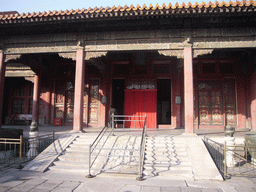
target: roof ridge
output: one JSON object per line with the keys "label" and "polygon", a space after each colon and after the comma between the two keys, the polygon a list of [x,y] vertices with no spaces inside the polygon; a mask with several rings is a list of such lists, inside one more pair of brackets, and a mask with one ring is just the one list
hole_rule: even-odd
{"label": "roof ridge", "polygon": [[102,5],[99,9],[97,6],[93,8],[90,7],[86,9],[85,8],[73,10],[74,9],[66,10],[61,10],[57,11],[57,10],[49,11],[26,13],[17,13],[19,12],[0,15],[0,21],[3,20],[8,20],[26,18],[38,17],[59,16],[59,15],[63,16],[67,15],[67,16],[71,15],[93,13],[103,13],[118,12],[122,12],[127,11],[125,12],[135,11],[140,10],[138,11],[149,10],[155,11],[158,10],[179,9],[200,8],[213,8],[220,7],[218,8],[229,7],[237,7],[237,6],[241,7],[245,6],[247,7],[252,6],[256,6],[256,0],[244,0],[240,1],[236,0],[238,1],[234,1],[224,2],[226,1],[218,2],[219,1],[212,2],[210,1],[206,3],[204,1],[200,3],[196,2],[193,4],[189,1],[186,5],[184,2],[180,4],[178,2],[173,5],[170,2],[167,6],[164,2],[161,7],[158,3],[154,6],[150,3],[147,7],[144,3],[143,6],[138,5],[134,6],[132,3],[130,6],[125,5],[123,6],[118,5],[117,7],[112,5],[111,9],[109,6],[105,7],[102,7]]}

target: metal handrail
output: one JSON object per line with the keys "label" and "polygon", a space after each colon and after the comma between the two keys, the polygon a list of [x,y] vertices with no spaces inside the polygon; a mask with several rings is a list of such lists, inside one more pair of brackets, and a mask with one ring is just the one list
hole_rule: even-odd
{"label": "metal handrail", "polygon": [[[135,149],[139,151],[139,168],[138,172],[135,173],[139,173],[139,176],[137,180],[142,180],[143,174],[142,175],[144,159],[145,147],[146,127],[147,115],[143,116],[138,116],[118,115],[111,115],[109,121],[112,124],[107,127],[104,127],[90,146],[89,144],[89,162],[88,173],[87,178],[91,178],[94,177],[91,173],[92,167],[99,156],[101,156],[100,153],[103,150],[116,150],[112,148],[104,148],[104,147],[110,136],[111,135],[113,135],[114,131],[114,122],[117,121],[142,121],[140,120],[136,120],[134,119],[132,120],[131,117],[141,117],[145,118],[144,120],[144,124],[142,132],[140,148]],[[126,118],[130,118],[128,120],[124,120],[116,119],[120,117]],[[93,153],[95,149],[98,149],[97,154],[93,154]],[[92,169],[95,170],[104,170],[102,169]],[[133,149],[124,149],[127,150],[135,150]],[[103,137],[106,136],[104,140]],[[102,143],[102,145],[99,144]],[[123,149],[118,149],[121,150]]]}
{"label": "metal handrail", "polygon": [[[39,153],[42,151],[52,143],[55,139],[55,132],[52,132],[54,133],[42,135],[34,137],[28,139],[24,139],[21,134],[19,139],[15,138],[0,138],[0,144],[4,147],[2,151],[1,149],[0,152],[4,152],[4,157],[0,158],[0,162],[7,163],[11,165],[16,163],[16,158],[19,158],[18,165],[19,163],[18,168],[22,168],[21,164],[26,162],[32,160],[32,158],[27,158],[27,153],[29,150],[30,142],[33,141],[38,141],[38,145],[37,149]],[[13,151],[13,155],[7,158],[6,153],[9,149]]]}
{"label": "metal handrail", "polygon": [[[99,155],[99,154],[103,148],[105,144],[109,137],[113,132],[114,127],[113,126],[111,127],[104,127],[98,135],[92,144],[89,145],[89,172],[87,176],[85,177],[90,178],[94,177],[95,176],[91,175],[91,169],[94,163]],[[101,141],[101,140],[105,134],[110,128],[110,130],[109,134],[106,139],[103,143],[103,144],[99,149],[99,151],[94,158],[93,162],[91,158],[93,152]]]}
{"label": "metal handrail", "polygon": [[145,143],[146,137],[146,129],[147,115],[145,115],[144,125],[142,133],[142,137],[140,147],[140,152],[139,167],[139,177],[136,178],[136,180],[141,181],[143,180],[143,166],[144,162],[145,150],[145,145],[146,141]]}
{"label": "metal handrail", "polygon": [[[16,145],[19,145],[19,166],[21,169],[22,157],[22,145],[23,137],[21,134],[19,139],[7,138],[0,138],[0,143],[3,144],[4,144],[4,149],[5,147],[4,152],[7,152],[6,151],[6,145],[14,145],[14,147],[13,147],[16,154]],[[5,160],[5,159],[4,157],[4,162]],[[6,153],[5,154],[6,157]]]}
{"label": "metal handrail", "polygon": [[[111,123],[113,127],[115,121],[116,122],[123,122],[123,128],[125,128],[124,126],[124,122],[133,122],[134,128],[135,128],[135,122],[143,121],[139,118],[145,118],[146,115],[142,116],[138,116],[122,115],[111,115],[110,118],[110,122],[113,122]],[[137,129],[139,130],[142,129],[144,128],[136,128]],[[119,119],[122,118],[124,119]],[[131,129],[133,128],[128,128]],[[131,119],[132,118],[134,119]],[[137,118],[139,119],[136,119]]]}
{"label": "metal handrail", "polygon": [[[210,139],[205,136],[204,139],[206,146],[212,157],[219,170],[224,178],[225,179],[229,179],[233,175],[247,175],[247,176],[251,174],[255,176],[256,170],[256,166],[255,162],[250,159],[249,151],[256,153],[256,146],[249,146],[245,144],[229,144],[225,141],[224,140],[224,144],[219,143]],[[229,162],[228,164],[227,160],[229,154]],[[230,159],[233,159],[231,164]]]}

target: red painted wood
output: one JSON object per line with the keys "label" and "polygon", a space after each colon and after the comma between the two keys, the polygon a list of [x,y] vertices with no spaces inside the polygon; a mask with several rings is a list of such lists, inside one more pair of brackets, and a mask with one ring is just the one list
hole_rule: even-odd
{"label": "red painted wood", "polygon": [[2,110],[3,106],[3,102],[4,88],[5,76],[6,64],[4,62],[4,54],[1,50],[0,55],[0,126],[1,128],[2,116],[3,111]]}
{"label": "red painted wood", "polygon": [[40,91],[39,89],[40,85],[39,87],[40,78],[38,74],[37,73],[34,77],[34,84],[33,97],[33,101],[32,116],[32,122],[35,121],[38,123],[39,119],[39,107]]}
{"label": "red painted wood", "polygon": [[141,116],[139,117],[135,117],[131,119],[139,120],[140,121],[131,122],[127,122],[125,123],[125,127],[130,128],[143,128],[144,122],[144,117],[146,113],[147,115],[147,128],[156,128],[157,126],[157,116],[156,118],[157,112],[156,106],[157,102],[157,91],[155,90],[126,90],[125,95],[125,115],[136,116]]}
{"label": "red painted wood", "polygon": [[250,87],[251,85],[251,107],[250,105],[251,113],[251,118],[252,130],[254,130],[255,132],[256,128],[256,75],[255,71],[252,75],[251,83]]}
{"label": "red painted wood", "polygon": [[144,111],[145,113],[144,106],[145,101],[143,91],[137,91],[135,92],[134,93],[134,115],[139,117],[135,117],[135,128],[143,128],[143,122],[144,124],[143,120],[143,119],[145,119],[140,116],[144,116]]}
{"label": "red painted wood", "polygon": [[192,48],[190,47],[185,47],[184,50],[184,105],[185,111],[184,109],[185,115],[185,133],[194,133],[194,110],[193,91],[193,75],[192,58],[193,60],[192,53]]}
{"label": "red painted wood", "polygon": [[73,126],[73,130],[82,130],[83,128],[83,102],[84,86],[85,70],[84,72],[85,67],[84,58],[84,50],[82,49],[78,49],[80,50],[77,50],[76,69],[75,86],[74,107],[74,115]]}
{"label": "red painted wood", "polygon": [[147,115],[147,128],[157,128],[157,112],[156,114],[157,108],[157,92],[156,90],[154,91],[148,91],[144,92],[145,96],[145,112]]}
{"label": "red painted wood", "polygon": [[[134,115],[134,104],[133,106],[134,100],[134,92],[129,90],[130,91],[125,91],[125,115],[129,115],[130,116]],[[125,123],[125,127],[129,128],[134,125],[129,121],[126,121]],[[126,120],[128,120],[127,118]]]}

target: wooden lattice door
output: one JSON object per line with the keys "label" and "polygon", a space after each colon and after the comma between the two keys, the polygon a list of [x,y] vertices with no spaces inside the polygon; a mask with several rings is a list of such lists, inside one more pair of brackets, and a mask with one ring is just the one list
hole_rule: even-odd
{"label": "wooden lattice door", "polygon": [[223,125],[224,121],[223,114],[223,100],[222,91],[218,90],[201,90],[203,91],[199,91],[199,124],[202,125]]}
{"label": "wooden lattice door", "polygon": [[65,121],[68,123],[72,123],[73,121],[74,105],[74,90],[68,90],[70,91],[66,91],[66,101],[65,105],[66,107],[66,111],[65,115],[66,113]]}
{"label": "wooden lattice door", "polygon": [[89,95],[89,123],[94,124],[98,124],[98,120],[99,106],[99,80],[90,80],[89,90],[90,88]]}
{"label": "wooden lattice door", "polygon": [[198,81],[198,95],[199,117],[199,125],[213,125],[218,126],[218,125],[222,126],[227,124],[235,126],[237,124],[236,107],[236,98],[235,83],[235,79],[230,78],[224,80],[224,87],[222,82],[218,81]]}
{"label": "wooden lattice door", "polygon": [[236,117],[236,99],[235,84],[235,80],[233,79],[227,79],[225,82],[225,108],[226,124],[232,125],[236,125],[237,122]]}

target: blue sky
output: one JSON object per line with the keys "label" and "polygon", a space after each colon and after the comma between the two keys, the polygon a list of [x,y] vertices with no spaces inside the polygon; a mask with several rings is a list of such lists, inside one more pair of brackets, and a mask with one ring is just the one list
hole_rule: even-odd
{"label": "blue sky", "polygon": [[[148,5],[151,4],[154,6],[158,3],[161,6],[164,2],[167,6],[170,3],[175,4],[176,2],[180,3],[184,2],[186,3],[190,2],[194,4],[196,0],[189,1],[189,0],[178,1],[172,0],[0,0],[0,12],[5,11],[17,11],[20,13],[36,12],[41,11],[39,12],[57,10],[57,11],[61,10],[72,9],[92,8],[97,6],[98,7],[103,6],[101,7],[105,7],[107,6],[112,7],[113,5],[118,6],[118,5],[123,6],[127,4],[129,7],[132,3],[135,7],[138,3],[141,7],[144,4]],[[202,0],[199,0],[198,3],[202,3]],[[211,1],[214,2],[215,0]],[[207,2],[209,1],[204,1]]]}

